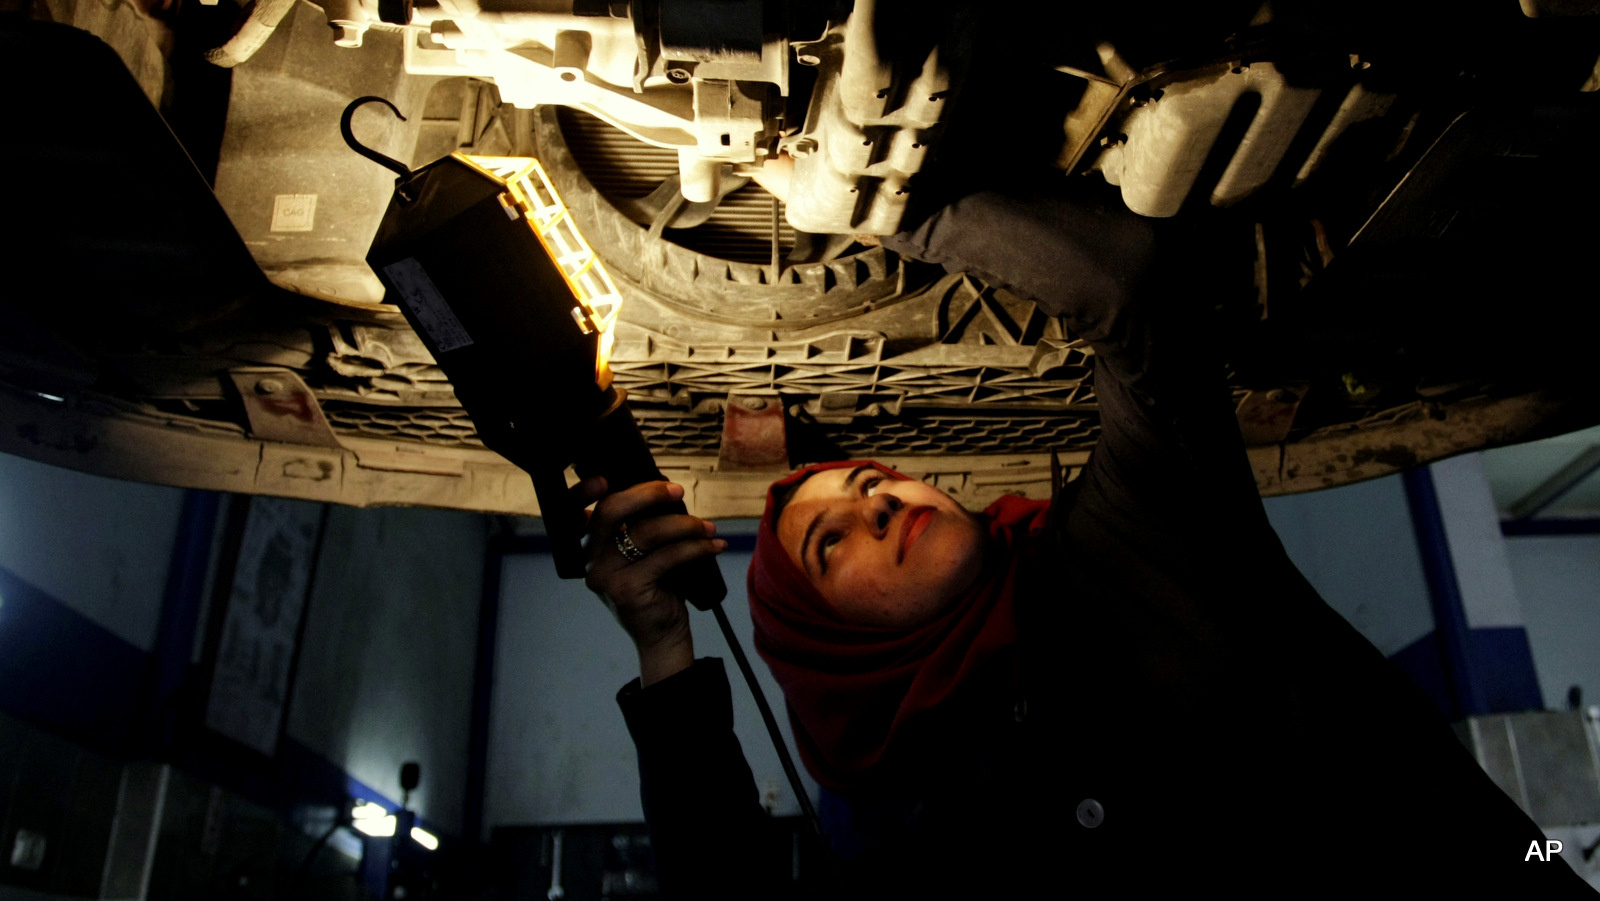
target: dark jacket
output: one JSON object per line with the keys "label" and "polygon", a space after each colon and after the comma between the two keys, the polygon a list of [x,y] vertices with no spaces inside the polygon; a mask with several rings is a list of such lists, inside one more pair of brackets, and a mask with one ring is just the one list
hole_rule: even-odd
{"label": "dark jacket", "polygon": [[[1117,897],[1213,885],[1236,897],[1321,897],[1425,886],[1432,895],[1455,887],[1478,897],[1593,897],[1567,865],[1525,860],[1540,831],[1485,775],[1419,690],[1321,599],[1290,562],[1265,517],[1211,343],[1204,339],[1206,235],[1165,233],[1117,207],[1079,199],[977,195],[946,208],[914,231],[885,242],[900,253],[972,273],[1033,300],[1093,345],[1101,437],[1084,472],[1057,497],[1048,540],[1028,559],[1017,601],[1023,675],[1014,694],[958,703],[929,732],[930,755],[909,785],[849,800],[873,820],[835,872],[819,872],[802,891],[813,897],[996,897],[1095,893]],[[678,897],[779,897],[788,888],[761,880],[750,850],[765,817],[732,728],[727,683],[718,660],[706,660],[644,692],[633,683],[618,696],[639,753],[644,802],[664,886]]]}

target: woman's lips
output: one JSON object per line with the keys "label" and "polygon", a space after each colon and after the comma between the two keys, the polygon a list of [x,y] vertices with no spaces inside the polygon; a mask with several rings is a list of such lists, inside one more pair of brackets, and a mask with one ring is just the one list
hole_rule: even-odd
{"label": "woman's lips", "polygon": [[913,508],[906,513],[904,519],[904,524],[901,531],[898,551],[897,562],[903,561],[907,550],[912,546],[931,523],[935,510],[932,506],[922,506]]}

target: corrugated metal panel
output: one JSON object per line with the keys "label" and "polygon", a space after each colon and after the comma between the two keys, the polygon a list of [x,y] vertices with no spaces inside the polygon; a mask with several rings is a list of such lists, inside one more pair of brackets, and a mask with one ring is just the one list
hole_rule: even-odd
{"label": "corrugated metal panel", "polygon": [[677,157],[674,151],[641,142],[596,117],[568,108],[561,108],[557,115],[562,133],[579,166],[598,191],[609,199],[635,199],[649,195],[664,179],[678,172]]}
{"label": "corrugated metal panel", "polygon": [[[562,132],[575,159],[589,181],[609,200],[637,199],[648,195],[669,177],[677,173],[677,152],[647,144],[595,117],[565,107],[557,113]],[[771,262],[771,224],[774,200],[770,194],[752,183],[728,195],[706,223],[692,229],[668,230],[664,236],[678,245],[716,258],[751,263]],[[780,257],[793,245],[793,231],[778,205]]]}
{"label": "corrugated metal panel", "polygon": [[[1055,450],[1089,450],[1099,434],[1093,415],[1079,414],[966,416],[956,412],[932,411],[916,418],[883,417],[858,419],[845,424],[807,423],[803,427],[853,456],[1043,453]],[[446,446],[483,446],[463,409],[395,407],[363,408],[358,405],[329,402],[323,405],[331,427],[340,434],[400,441],[413,441]],[[721,443],[723,416],[696,414],[636,404],[634,412],[644,436],[655,453],[669,455],[715,454]]]}

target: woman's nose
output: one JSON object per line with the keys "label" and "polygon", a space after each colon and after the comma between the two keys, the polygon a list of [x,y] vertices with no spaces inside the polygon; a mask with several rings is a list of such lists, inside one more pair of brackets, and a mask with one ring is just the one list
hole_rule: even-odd
{"label": "woman's nose", "polygon": [[888,493],[879,493],[868,498],[868,512],[873,532],[878,537],[884,537],[894,516],[904,505],[900,499]]}

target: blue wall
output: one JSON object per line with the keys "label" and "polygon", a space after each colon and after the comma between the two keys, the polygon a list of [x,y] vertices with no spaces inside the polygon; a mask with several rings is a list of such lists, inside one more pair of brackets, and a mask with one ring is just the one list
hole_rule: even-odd
{"label": "blue wall", "polygon": [[149,651],[155,640],[184,494],[180,489],[112,480],[0,454],[0,565],[138,650]]}
{"label": "blue wall", "polygon": [[1544,700],[1495,508],[1477,455],[1465,455],[1401,474],[1331,490],[1266,500],[1267,513],[1292,559],[1330,604],[1421,686],[1447,718],[1543,708]]}
{"label": "blue wall", "polygon": [[320,574],[313,585],[285,733],[276,759],[268,760],[196,725],[205,675],[197,665],[213,558],[222,521],[216,495],[107,479],[0,454],[0,712],[115,759],[163,759],[254,801],[285,812],[306,804],[336,804],[353,795],[397,807],[399,765],[409,759],[423,763],[423,783],[411,801],[429,828],[447,834],[460,832],[466,784],[467,733],[486,521],[477,514],[420,510],[334,508],[329,515]]}
{"label": "blue wall", "polygon": [[1600,535],[1514,537],[1505,541],[1532,648],[1534,664],[1548,707],[1564,707],[1570,686],[1579,686],[1585,706],[1600,704]]}
{"label": "blue wall", "polygon": [[413,808],[445,833],[462,834],[478,617],[487,534],[487,519],[480,514],[412,508],[355,509],[331,507],[316,582],[312,587],[295,689],[288,714],[287,734],[391,798],[399,797],[398,772],[405,760],[421,763],[423,779],[411,799]]}
{"label": "blue wall", "polygon": [[[578,581],[558,580],[548,554],[521,554],[505,558],[490,738],[486,826],[642,820],[636,757],[615,699],[618,689],[639,675],[634,648],[603,604]],[[710,613],[690,613],[697,656],[723,658],[732,687],[736,734],[752,769],[758,789],[770,796],[772,809],[781,816],[800,812],[755,704]],[[744,580],[751,553],[734,549],[718,557],[730,591],[724,607],[776,712],[785,740],[793,746],[778,687],[748,641],[752,633]],[[752,531],[750,522],[722,523],[718,532],[737,548]],[[813,797],[817,788],[807,775],[801,775]]]}
{"label": "blue wall", "polygon": [[1416,541],[1402,477],[1392,476],[1330,490],[1265,499],[1267,515],[1290,557],[1326,601],[1386,655],[1393,657],[1432,633],[1434,625],[1423,561]]}

